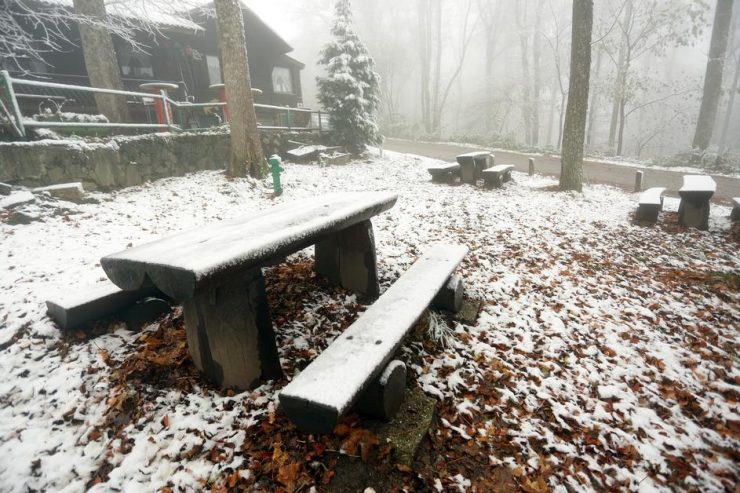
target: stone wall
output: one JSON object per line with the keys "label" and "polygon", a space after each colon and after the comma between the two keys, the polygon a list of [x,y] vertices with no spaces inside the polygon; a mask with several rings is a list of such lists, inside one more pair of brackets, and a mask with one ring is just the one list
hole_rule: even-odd
{"label": "stone wall", "polygon": [[[228,132],[171,134],[166,133],[87,140],[49,140],[30,142],[0,143],[0,182],[4,182],[32,187],[71,182],[82,182],[86,190],[107,190],[138,185],[148,181],[166,177],[179,176],[195,171],[225,169],[230,154],[230,141]],[[276,152],[278,143],[282,154],[287,148],[289,140],[299,138],[294,134],[273,134],[267,139],[275,145],[265,151],[271,153]],[[303,136],[303,140],[312,140],[310,136]]]}

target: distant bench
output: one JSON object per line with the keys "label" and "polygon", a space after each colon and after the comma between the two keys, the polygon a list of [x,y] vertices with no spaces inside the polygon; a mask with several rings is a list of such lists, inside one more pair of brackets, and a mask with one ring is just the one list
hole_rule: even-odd
{"label": "distant bench", "polygon": [[402,362],[393,360],[405,337],[430,303],[441,304],[444,309],[459,310],[462,300],[462,281],[452,274],[467,253],[466,246],[440,244],[429,250],[341,335],[282,390],[279,395],[281,408],[298,427],[308,432],[327,433],[333,429],[338,419],[356,403],[365,414],[388,419],[396,412],[402,400],[406,377],[405,367]]}
{"label": "distant bench", "polygon": [[396,194],[381,192],[361,192],[337,194],[294,202],[235,219],[205,226],[103,257],[101,264],[109,278],[123,290],[137,290],[152,284],[168,296],[183,303],[188,348],[195,364],[211,379],[223,387],[250,388],[261,378],[272,379],[282,375],[265,290],[265,283],[261,268],[284,260],[286,256],[315,244],[316,271],[328,279],[367,298],[376,298],[379,293],[376,256],[371,218],[393,207],[397,199]]}
{"label": "distant bench", "polygon": [[683,185],[678,192],[681,198],[679,209],[679,220],[682,225],[690,227],[695,227],[701,230],[707,230],[710,211],[710,205],[709,201],[714,194],[717,186],[715,181],[709,176],[703,175],[685,175],[683,178]]}
{"label": "distant bench", "polygon": [[482,171],[482,176],[486,185],[486,186],[500,188],[503,183],[511,180],[511,173],[515,166],[508,164],[503,164],[501,165],[497,165]]}
{"label": "distant bench", "polygon": [[458,163],[440,163],[428,167],[427,170],[432,177],[432,181],[442,182],[447,181],[447,182],[452,181],[459,176],[461,167]]}
{"label": "distant bench", "polygon": [[638,208],[637,211],[637,219],[642,221],[657,222],[659,213],[661,210],[662,212],[664,200],[663,195],[666,189],[662,187],[655,187],[647,190],[640,195]]}

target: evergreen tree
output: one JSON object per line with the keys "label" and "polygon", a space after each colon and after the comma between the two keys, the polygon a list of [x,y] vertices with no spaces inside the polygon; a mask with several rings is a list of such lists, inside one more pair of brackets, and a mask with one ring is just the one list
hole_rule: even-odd
{"label": "evergreen tree", "polygon": [[317,78],[319,93],[318,100],[331,116],[334,135],[338,143],[344,146],[351,152],[357,154],[363,152],[368,144],[375,144],[379,142],[379,134],[376,122],[376,114],[380,104],[380,77],[375,71],[375,64],[367,49],[352,28],[350,0],[338,0],[336,7],[336,17],[332,32],[334,39],[323,48],[319,64],[327,66],[328,75],[324,78]]}

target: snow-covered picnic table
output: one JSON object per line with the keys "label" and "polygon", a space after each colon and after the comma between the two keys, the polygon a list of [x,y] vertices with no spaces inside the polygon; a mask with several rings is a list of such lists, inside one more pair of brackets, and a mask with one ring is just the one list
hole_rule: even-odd
{"label": "snow-covered picnic table", "polygon": [[678,192],[681,198],[679,210],[679,215],[680,223],[686,226],[691,226],[703,230],[708,229],[708,223],[710,206],[709,202],[716,190],[717,185],[712,177],[705,175],[685,175],[683,178],[683,184]]}
{"label": "snow-covered picnic table", "polygon": [[477,180],[482,177],[481,172],[491,166],[493,161],[493,157],[490,153],[482,151],[477,151],[459,155],[455,158],[461,167],[461,181],[464,183],[468,183],[475,184]]}
{"label": "snow-covered picnic table", "polygon": [[249,388],[261,377],[274,378],[281,373],[265,292],[261,268],[281,262],[286,256],[316,244],[316,271],[330,280],[367,298],[377,297],[379,292],[375,249],[370,218],[393,207],[397,199],[396,194],[383,192],[360,192],[335,194],[294,202],[273,208],[259,215],[249,215],[188,231],[104,257],[101,262],[107,276],[123,290],[136,290],[152,283],[170,297],[183,302],[189,350],[197,366],[221,386]]}

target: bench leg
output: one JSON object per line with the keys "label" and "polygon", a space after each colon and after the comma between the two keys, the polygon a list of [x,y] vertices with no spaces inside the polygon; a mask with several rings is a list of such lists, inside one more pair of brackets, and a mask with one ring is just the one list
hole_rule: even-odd
{"label": "bench leg", "polygon": [[367,220],[343,230],[316,244],[315,251],[316,262],[315,266],[316,272],[330,281],[356,293],[366,299],[376,299],[379,295],[379,288],[377,270],[377,263],[373,231],[371,222]]}
{"label": "bench leg", "polygon": [[641,221],[651,222],[654,223],[658,221],[659,212],[662,210],[662,206],[658,205],[639,205],[637,212],[637,219]]}
{"label": "bench leg", "polygon": [[466,183],[475,184],[476,178],[476,167],[475,163],[472,159],[465,159],[459,162],[460,166],[460,170],[461,182]]}
{"label": "bench leg", "polygon": [[459,312],[462,307],[464,291],[463,279],[458,275],[452,275],[448,281],[440,290],[433,300],[432,303],[435,307],[455,313]]}
{"label": "bench leg", "polygon": [[402,402],[406,385],[406,365],[398,359],[390,362],[379,377],[374,380],[362,394],[358,400],[355,407],[363,415],[388,421],[396,414]]}
{"label": "bench leg", "polygon": [[260,379],[278,379],[282,374],[266,297],[264,279],[260,268],[244,273],[218,286],[208,289],[183,303],[188,346],[195,365],[218,385],[225,388],[249,389],[256,385]]}
{"label": "bench leg", "polygon": [[710,211],[710,205],[708,201],[697,203],[682,199],[679,208],[679,221],[681,225],[688,227],[693,227],[704,231],[708,230],[708,223]]}

